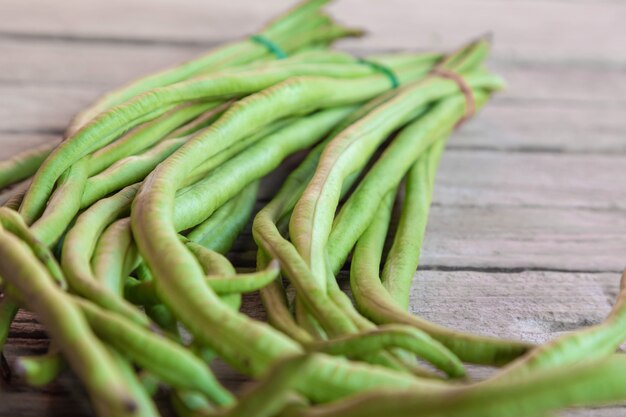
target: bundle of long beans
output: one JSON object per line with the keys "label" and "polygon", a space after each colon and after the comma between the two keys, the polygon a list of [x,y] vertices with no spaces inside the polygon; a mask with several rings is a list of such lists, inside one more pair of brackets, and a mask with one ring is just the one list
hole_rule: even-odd
{"label": "bundle of long beans", "polygon": [[[183,65],[140,79],[108,94],[75,117],[61,142],[22,154],[0,164],[0,187],[27,180],[0,210],[0,272],[3,296],[0,306],[0,348],[4,345],[12,320],[20,307],[34,312],[52,339],[46,356],[11,358],[13,370],[31,385],[47,385],[67,364],[82,381],[98,416],[156,416],[155,388],[167,389],[179,415],[260,416],[411,416],[533,416],[563,407],[626,399],[621,377],[626,361],[613,353],[626,337],[626,312],[623,293],[606,323],[539,346],[458,332],[408,313],[409,286],[417,266],[438,163],[448,137],[504,84],[484,67],[490,45],[481,38],[451,53],[398,53],[360,58],[327,49],[336,39],[362,33],[337,24],[320,9],[326,0],[309,0],[272,22],[260,34],[224,46]],[[289,156],[305,149],[309,154],[287,178],[272,200],[253,217],[253,237],[258,246],[257,271],[239,272],[226,256],[253,213],[260,181]],[[238,396],[223,388],[208,366],[217,357],[259,383]],[[270,324],[256,321],[239,312],[242,294],[259,290]],[[468,382],[463,362],[503,367],[494,377],[478,383]],[[352,253],[349,276],[353,301],[340,288],[336,277]],[[400,221],[392,234],[388,230],[395,200],[402,199]],[[391,249],[384,255],[385,240],[391,239]]]}

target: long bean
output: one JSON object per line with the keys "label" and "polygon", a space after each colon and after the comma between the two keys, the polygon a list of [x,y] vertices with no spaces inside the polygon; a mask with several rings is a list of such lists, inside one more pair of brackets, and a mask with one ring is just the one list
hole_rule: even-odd
{"label": "long bean", "polygon": [[48,354],[42,356],[22,357],[17,358],[14,365],[17,375],[26,382],[29,386],[43,386],[52,382],[65,367],[65,362],[56,349],[51,349]]}
{"label": "long bean", "polygon": [[35,222],[31,226],[32,233],[41,241],[48,246],[54,245],[62,235],[80,209],[80,196],[87,180],[87,160],[81,160],[70,167],[61,177],[58,186],[47,205],[47,206],[41,217]]}
{"label": "long bean", "polygon": [[[164,70],[132,82],[103,96],[88,108],[75,116],[66,131],[66,136],[70,137],[88,122],[101,112],[148,90],[181,81],[199,73],[215,70],[227,66],[250,62],[272,54],[263,46],[248,40],[227,45],[200,57],[171,69]],[[303,22],[315,21],[314,15],[319,13],[319,9],[326,1],[313,0],[305,2],[297,8],[285,14],[267,26],[261,33],[270,37],[278,37],[279,42],[284,37],[293,35],[294,29],[303,28]],[[327,20],[322,18],[318,23],[308,24],[308,28],[324,25]],[[290,48],[297,49],[300,45],[290,44]]]}
{"label": "long bean", "polygon": [[[325,150],[316,173],[294,209],[290,224],[290,235],[299,252],[311,268],[318,286],[325,288],[326,272],[326,247],[344,179],[352,172],[365,165],[368,158],[386,137],[394,130],[408,122],[415,115],[415,110],[453,93],[459,88],[453,84],[442,83],[442,79],[430,78],[406,89],[387,103],[381,106],[365,118],[353,125],[343,133],[333,140]],[[467,82],[472,88],[497,89],[501,87],[501,81],[496,77],[478,73],[467,77]]]}
{"label": "long bean", "polygon": [[118,295],[122,295],[124,287],[124,279],[134,268],[126,263],[126,259],[132,256],[132,235],[130,232],[129,219],[125,218],[115,222],[105,229],[98,241],[93,252],[92,266],[94,278],[106,288]]}
{"label": "long bean", "polygon": [[240,194],[234,197],[218,209],[206,220],[194,228],[187,236],[191,240],[196,242],[207,248],[220,253],[225,253],[229,251],[240,233],[248,222],[252,214],[257,197],[259,181],[251,183],[242,190]]}
{"label": "long bean", "polygon": [[38,240],[33,231],[29,229],[17,212],[7,207],[2,207],[0,210],[0,224],[8,231],[19,238],[28,245],[33,252],[46,268],[54,281],[63,289],[67,289],[67,283],[64,275],[56,259],[48,247]]}
{"label": "long bean", "polygon": [[[313,75],[325,75],[333,77],[349,77],[362,76],[357,80],[370,83],[369,90],[375,89],[378,80],[383,86],[388,82],[383,75],[376,74],[374,69],[358,64],[318,64],[280,63],[267,66],[260,70],[218,74],[184,82],[167,87],[153,90],[104,113],[83,128],[53,151],[33,178],[33,184],[26,195],[20,211],[28,224],[32,223],[44,208],[45,202],[59,176],[72,164],[84,156],[113,141],[117,132],[135,127],[148,114],[160,108],[191,100],[207,100],[242,96],[259,91],[294,76]],[[156,111],[155,117],[161,115]]]}
{"label": "long bean", "polygon": [[206,395],[218,404],[227,405],[233,402],[233,397],[223,388],[219,384],[208,368],[201,361],[188,351],[179,345],[164,338],[159,337],[147,330],[130,322],[119,316],[111,314],[84,300],[75,297],[73,301],[82,311],[95,332],[107,342],[126,354],[144,368],[149,370],[166,382],[175,386],[199,391]]}
{"label": "long bean", "polygon": [[96,400],[106,402],[111,409],[124,415],[132,415],[135,408],[135,402],[129,395],[124,382],[117,368],[103,346],[96,339],[79,311],[69,301],[67,295],[55,285],[47,272],[25,244],[5,230],[0,229],[0,274],[17,288],[28,307],[37,314],[58,347],[64,354],[72,368],[88,388],[90,395]]}
{"label": "long bean", "polygon": [[434,184],[435,173],[446,142],[444,138],[433,144],[411,167],[406,177],[405,196],[398,226],[381,275],[381,281],[389,293],[403,309],[408,310],[410,287],[414,275],[417,268],[428,217]]}
{"label": "long bean", "polygon": [[458,359],[437,342],[424,333],[407,326],[387,325],[353,335],[344,336],[327,341],[318,342],[311,345],[311,350],[337,355],[344,355],[354,357],[390,348],[400,348],[416,355],[421,358],[426,360],[452,377],[465,377],[465,369]]}
{"label": "long bean", "polygon": [[91,258],[98,238],[106,226],[113,222],[118,216],[128,210],[129,205],[136,193],[137,187],[131,186],[109,198],[100,201],[79,216],[74,225],[66,235],[61,258],[61,264],[66,274],[67,280],[71,289],[78,294],[104,307],[143,325],[147,325],[149,321],[142,313],[133,306],[127,303],[114,292],[97,281],[94,275],[91,265]]}
{"label": "long bean", "polygon": [[[246,185],[275,169],[285,157],[299,150],[304,149],[316,143],[322,137],[329,132],[336,123],[352,111],[353,107],[342,107],[324,111],[299,120],[267,137],[261,141],[253,145],[218,168],[209,176],[178,194],[176,198],[176,209],[174,213],[174,222],[178,230],[183,230],[198,224],[229,199],[233,197]],[[220,189],[217,200],[215,195],[207,193]]]}
{"label": "long bean", "polygon": [[27,150],[17,154],[4,161],[0,161],[0,190],[8,186],[28,178],[34,174],[46,158],[58,144],[56,143],[46,143],[36,148]]}
{"label": "long bean", "polygon": [[[280,270],[278,262],[272,262],[265,269],[257,272],[245,274],[245,273],[236,274],[230,273],[226,275],[207,275],[206,279],[207,285],[213,289],[217,294],[225,294],[244,293],[256,291],[276,279]],[[160,300],[155,292],[154,283],[153,281],[131,283],[125,287],[125,298],[134,303],[140,305],[152,305],[160,303]]]}
{"label": "long bean", "polygon": [[337,403],[306,409],[298,409],[282,415],[288,417],[372,417],[381,415],[439,417],[496,417],[503,416],[520,417],[541,416],[548,412],[575,406],[601,406],[626,400],[626,389],[623,383],[623,376],[626,371],[626,357],[622,355],[614,355],[607,359],[569,367],[559,367],[552,370],[535,372],[519,380],[498,381],[498,383],[482,384],[452,389],[440,395],[425,395],[412,390],[392,392],[384,391],[360,395]]}

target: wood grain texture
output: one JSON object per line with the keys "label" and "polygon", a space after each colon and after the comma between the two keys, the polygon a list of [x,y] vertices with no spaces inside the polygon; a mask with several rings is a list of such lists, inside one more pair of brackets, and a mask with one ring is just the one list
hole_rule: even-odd
{"label": "wood grain texture", "polygon": [[[456,133],[443,159],[437,178],[433,208],[416,279],[411,294],[411,311],[439,323],[466,331],[543,342],[559,334],[600,322],[609,310],[618,290],[619,271],[626,265],[626,120],[623,109],[626,102],[626,3],[614,0],[509,0],[469,0],[411,1],[341,0],[329,8],[341,21],[370,29],[369,38],[340,42],[340,48],[362,54],[393,49],[450,49],[472,37],[490,31],[496,36],[490,66],[508,80],[508,87],[479,116]],[[287,0],[250,1],[150,0],[65,0],[47,3],[40,0],[3,0],[0,8],[0,158],[47,141],[57,140],[70,117],[100,94],[137,76],[189,59],[216,44],[254,32],[267,19],[294,2]],[[81,386],[68,370],[54,384],[42,390],[28,388],[17,378],[0,388],[0,416],[86,416],[92,414]],[[29,313],[21,312],[12,329],[6,357],[42,353],[47,348],[46,334]],[[253,266],[254,248],[248,229],[239,239],[231,257],[238,265]],[[262,183],[260,208],[298,159],[293,157]],[[616,417],[624,414],[624,406],[563,412],[565,416]],[[247,380],[219,362],[215,370],[228,387],[238,391]],[[265,317],[257,295],[245,298],[244,311],[262,321]],[[493,371],[488,368],[472,367],[473,378],[483,378]],[[162,392],[158,399],[166,417],[173,415]],[[345,273],[340,282],[347,289]]]}
{"label": "wood grain texture", "polygon": [[[352,25],[366,27],[371,35],[366,47],[386,48],[449,47],[486,32],[497,33],[497,46],[503,55],[521,58],[538,58],[546,60],[600,60],[613,63],[625,63],[626,55],[622,41],[626,36],[626,28],[622,23],[626,15],[626,5],[619,1],[550,1],[446,0],[423,2],[408,0],[386,0],[383,5],[375,0],[342,0],[330,8],[338,17]],[[243,1],[222,2],[217,0],[184,0],[173,2],[167,0],[99,1],[65,0],[61,3],[32,0],[4,0],[3,5],[3,32],[8,34],[37,35],[52,35],[69,39],[132,40],[150,42],[198,43],[239,37],[259,28],[259,24],[294,2],[289,0]]]}

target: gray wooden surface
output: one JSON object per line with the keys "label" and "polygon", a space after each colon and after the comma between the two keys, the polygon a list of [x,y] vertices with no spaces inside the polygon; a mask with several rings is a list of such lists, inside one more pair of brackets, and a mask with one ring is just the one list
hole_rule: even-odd
{"label": "gray wooden surface", "polygon": [[[510,87],[452,139],[438,175],[432,215],[412,295],[412,311],[429,319],[458,329],[538,342],[603,320],[617,292],[619,273],[626,264],[626,35],[626,2],[618,0],[385,0],[341,0],[331,7],[336,16],[349,24],[366,26],[371,32],[369,38],[342,42],[340,48],[361,53],[382,50],[452,48],[467,39],[490,31],[496,36],[491,66],[506,78]],[[1,0],[0,5],[0,158],[58,137],[70,116],[104,91],[147,72],[185,60],[218,43],[254,31],[268,18],[292,3],[288,0],[253,1],[183,0],[61,0]],[[77,382],[67,371],[58,382],[42,390],[33,390],[16,381],[0,389],[0,416],[85,416],[91,414]],[[42,352],[46,346],[45,334],[28,313],[21,313],[13,328],[7,351],[9,358],[21,354]],[[622,416],[623,407],[570,411],[567,416]],[[250,262],[253,249],[248,235],[241,237],[234,257],[243,264]],[[220,365],[218,372],[227,385],[237,388],[244,379]],[[248,297],[245,310],[262,319],[264,314],[255,295]],[[270,195],[281,175],[267,181],[264,196]],[[485,375],[488,370],[476,369],[475,375]]]}

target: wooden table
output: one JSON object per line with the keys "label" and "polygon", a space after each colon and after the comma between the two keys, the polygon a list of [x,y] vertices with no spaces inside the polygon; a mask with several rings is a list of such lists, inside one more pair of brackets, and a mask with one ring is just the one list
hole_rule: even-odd
{"label": "wooden table", "polygon": [[[626,45],[626,3],[616,0],[514,0],[374,1],[343,0],[332,6],[333,13],[349,24],[366,26],[371,32],[367,39],[342,42],[340,47],[360,53],[400,49],[452,48],[470,38],[490,31],[496,36],[491,66],[509,81],[509,89],[498,96],[478,118],[462,128],[451,141],[438,174],[432,214],[412,296],[412,311],[438,323],[473,332],[542,342],[558,334],[597,323],[605,317],[618,290],[619,273],[626,263]],[[105,91],[139,75],[190,58],[216,44],[249,33],[292,2],[288,0],[255,1],[157,0],[60,1],[4,0],[0,6],[0,157],[58,138],[71,115]],[[15,380],[0,392],[0,416],[91,416],[83,391],[68,371],[55,384],[42,390],[32,390]],[[6,356],[43,352],[46,346],[45,334],[29,315],[22,313],[13,326]],[[568,412],[572,416],[622,416],[623,407]],[[253,250],[249,237],[242,237],[234,257],[248,263]],[[218,372],[228,386],[237,387],[243,379],[221,366]],[[257,297],[248,297],[245,310],[262,319],[263,315]]]}

